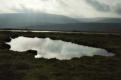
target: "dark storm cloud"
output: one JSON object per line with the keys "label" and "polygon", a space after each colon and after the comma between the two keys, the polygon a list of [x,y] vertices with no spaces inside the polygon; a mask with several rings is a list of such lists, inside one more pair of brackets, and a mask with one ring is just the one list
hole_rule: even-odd
{"label": "dark storm cloud", "polygon": [[88,4],[89,4],[97,10],[101,11],[106,12],[111,10],[109,5],[107,5],[103,3],[101,3],[96,0],[86,0]]}

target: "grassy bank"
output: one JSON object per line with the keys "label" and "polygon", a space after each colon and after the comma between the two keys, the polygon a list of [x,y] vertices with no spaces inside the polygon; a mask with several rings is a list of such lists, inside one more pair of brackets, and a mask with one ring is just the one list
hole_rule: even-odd
{"label": "grassy bank", "polygon": [[[121,80],[121,75],[120,77],[121,71],[121,35],[105,34],[93,34],[75,33],[77,34],[71,33],[46,33],[41,33],[21,32],[7,32],[1,31],[0,34],[0,80]],[[62,40],[69,42],[72,42],[78,44],[96,47],[107,49],[109,51],[115,53],[115,56],[111,57],[97,56],[91,57],[87,57],[75,58],[71,60],[65,61],[67,60],[60,61],[55,59],[51,59],[49,60],[41,58],[42,59],[34,59],[34,55],[37,53],[34,51],[28,51],[20,53],[18,52],[9,51],[9,46],[4,44],[6,41],[10,41],[10,37],[13,38],[17,37],[17,36],[36,37],[44,38],[46,37],[50,37],[51,39]]]}

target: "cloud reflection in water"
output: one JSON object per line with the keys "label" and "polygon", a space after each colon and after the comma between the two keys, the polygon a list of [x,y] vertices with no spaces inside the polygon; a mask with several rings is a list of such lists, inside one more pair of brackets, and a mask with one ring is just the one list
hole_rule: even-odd
{"label": "cloud reflection in water", "polygon": [[9,42],[6,44],[9,44],[11,46],[10,50],[15,51],[21,52],[29,50],[36,50],[37,52],[37,56],[36,54],[35,58],[41,58],[41,57],[49,59],[54,58],[61,60],[68,60],[76,57],[79,58],[83,56],[92,56],[96,55],[107,56],[112,56],[115,54],[107,52],[105,49],[96,48],[80,45],[69,42],[65,42],[60,40],[53,40],[49,38],[32,38],[20,36],[20,37],[13,39]]}

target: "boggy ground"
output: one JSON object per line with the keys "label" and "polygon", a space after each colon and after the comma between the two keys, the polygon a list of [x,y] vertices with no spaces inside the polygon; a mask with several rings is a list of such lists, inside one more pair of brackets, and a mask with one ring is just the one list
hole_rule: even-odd
{"label": "boggy ground", "polygon": [[[121,80],[121,35],[105,34],[91,34],[73,33],[36,33],[26,32],[28,33],[22,32],[7,32],[1,31],[0,34],[0,80]],[[9,47],[11,46],[5,45],[5,42],[10,41],[10,37],[14,38],[18,36],[34,37],[36,37],[34,36],[43,38],[44,37],[49,37],[53,39],[62,40],[79,44],[84,45],[86,45],[96,47],[104,48],[111,52],[115,53],[115,56],[111,57],[97,56],[91,57],[87,57],[75,58],[71,60],[67,60],[60,61],[55,59],[51,59],[49,60],[41,58],[39,59],[35,59],[34,56],[36,53],[36,51],[28,51],[20,53],[20,52],[9,51]]]}

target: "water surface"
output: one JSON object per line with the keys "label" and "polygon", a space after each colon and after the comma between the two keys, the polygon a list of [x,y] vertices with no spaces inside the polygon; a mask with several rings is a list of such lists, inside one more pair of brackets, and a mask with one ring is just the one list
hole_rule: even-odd
{"label": "water surface", "polygon": [[48,59],[55,58],[61,60],[68,60],[74,58],[79,58],[83,56],[92,56],[96,55],[105,56],[112,56],[115,54],[111,53],[110,53],[104,49],[90,47],[82,45],[75,44],[70,42],[66,42],[61,40],[53,40],[49,38],[36,38],[38,37],[32,38],[26,37],[20,36],[20,37],[13,39],[9,42],[6,44],[9,44],[11,46],[10,50],[15,51],[22,52],[30,50],[35,50],[37,51],[37,55],[35,55],[35,58],[43,58],[41,57]]}

